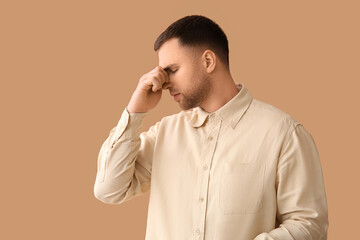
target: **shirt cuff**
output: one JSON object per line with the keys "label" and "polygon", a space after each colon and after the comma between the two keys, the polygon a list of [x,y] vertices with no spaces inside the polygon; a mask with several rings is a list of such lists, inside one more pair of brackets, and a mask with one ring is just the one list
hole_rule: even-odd
{"label": "shirt cuff", "polygon": [[134,139],[138,137],[139,137],[142,124],[144,119],[147,114],[147,112],[135,113],[129,113],[126,107],[123,111],[119,121],[114,131],[114,133],[111,139],[111,148],[114,148],[113,147],[117,141],[121,138],[126,139]]}

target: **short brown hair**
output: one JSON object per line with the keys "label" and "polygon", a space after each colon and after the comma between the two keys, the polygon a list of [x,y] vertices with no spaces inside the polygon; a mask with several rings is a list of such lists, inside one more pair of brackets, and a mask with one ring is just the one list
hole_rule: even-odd
{"label": "short brown hair", "polygon": [[217,56],[224,65],[229,69],[229,56],[228,41],[226,35],[220,27],[212,20],[204,16],[200,15],[190,15],[182,18],[176,21],[169,26],[168,26],[166,30],[159,35],[154,44],[154,50],[156,51],[168,40],[175,38],[179,38],[179,43],[183,46],[201,47],[205,47],[212,50]]}

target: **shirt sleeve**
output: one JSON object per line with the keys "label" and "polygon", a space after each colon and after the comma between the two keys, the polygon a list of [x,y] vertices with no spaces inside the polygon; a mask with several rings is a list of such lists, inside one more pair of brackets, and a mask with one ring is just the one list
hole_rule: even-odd
{"label": "shirt sleeve", "polygon": [[103,202],[111,204],[119,204],[131,199],[136,196],[147,193],[150,189],[153,149],[155,144],[157,131],[159,122],[149,128],[147,132],[140,133],[141,126],[146,113],[129,113],[125,107],[117,126],[111,129],[109,135],[102,145],[98,155],[96,180],[94,186],[94,194],[96,198]]}
{"label": "shirt sleeve", "polygon": [[328,211],[321,164],[316,146],[312,137],[299,122],[292,131],[281,152],[278,163],[276,187],[277,193],[277,217],[280,223],[278,228],[274,229],[268,233],[263,233],[257,236],[254,240],[306,240],[310,239],[327,240],[328,220]]}

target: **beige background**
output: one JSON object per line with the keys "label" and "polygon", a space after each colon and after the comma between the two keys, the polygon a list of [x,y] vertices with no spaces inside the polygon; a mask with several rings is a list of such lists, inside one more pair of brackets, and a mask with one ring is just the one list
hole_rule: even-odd
{"label": "beige background", "polygon": [[[210,17],[222,27],[229,40],[231,72],[237,83],[244,83],[255,98],[271,104],[290,114],[304,125],[315,139],[322,163],[329,208],[330,226],[328,239],[350,239],[358,234],[359,196],[359,115],[360,60],[359,13],[358,1],[174,1],[147,1],[130,3],[123,1],[0,1],[1,147],[1,172],[0,239],[144,239],[149,194],[134,199],[121,205],[106,205],[95,199],[93,192],[96,170],[97,155],[111,128],[115,126],[140,77],[158,64],[157,54],[153,50],[153,44],[157,36],[173,21],[190,14],[200,14]],[[145,121],[143,131],[164,116],[181,111],[177,104],[166,91],[158,107],[149,114]]]}

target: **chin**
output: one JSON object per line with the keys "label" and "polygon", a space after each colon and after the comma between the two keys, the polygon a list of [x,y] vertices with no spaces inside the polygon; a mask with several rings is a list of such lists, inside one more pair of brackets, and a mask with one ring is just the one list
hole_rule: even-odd
{"label": "chin", "polygon": [[180,108],[185,111],[186,110],[192,109],[194,107],[186,107],[181,104],[179,104]]}
{"label": "chin", "polygon": [[187,108],[186,108],[180,104],[179,103],[179,107],[183,110],[187,110]]}
{"label": "chin", "polygon": [[179,102],[179,107],[183,110],[187,110],[189,109],[185,107],[180,103]]}

